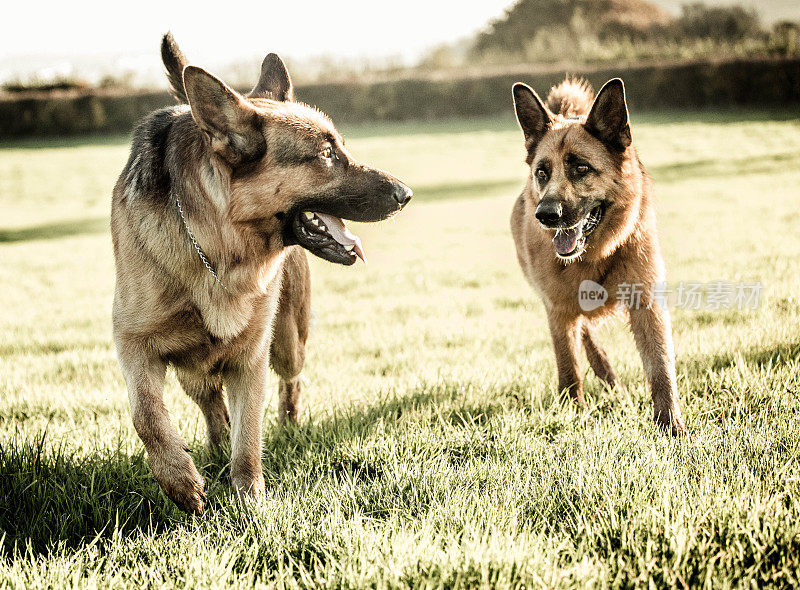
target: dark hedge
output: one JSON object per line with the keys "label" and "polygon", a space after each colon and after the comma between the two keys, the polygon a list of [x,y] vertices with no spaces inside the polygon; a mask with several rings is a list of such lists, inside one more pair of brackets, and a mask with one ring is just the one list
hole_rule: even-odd
{"label": "dark hedge", "polygon": [[[800,105],[800,58],[786,59],[749,59],[620,68],[607,67],[584,72],[578,70],[567,73],[586,77],[597,90],[607,79],[619,76],[625,81],[630,107],[638,111],[685,107],[699,108],[744,106],[785,107]],[[515,81],[524,81],[544,95],[550,86],[563,80],[565,72],[526,75],[521,73],[444,80],[412,79],[364,84],[350,83],[305,85],[297,88],[298,99],[317,106],[338,122],[423,120],[510,114],[512,107],[510,88]],[[87,94],[70,97],[48,96],[0,100],[0,137],[13,137],[128,132],[143,115],[173,102],[166,92],[136,93],[126,94]]]}

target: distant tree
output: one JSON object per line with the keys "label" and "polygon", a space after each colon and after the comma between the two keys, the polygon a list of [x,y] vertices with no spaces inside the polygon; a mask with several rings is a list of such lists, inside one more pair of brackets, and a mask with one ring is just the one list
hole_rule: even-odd
{"label": "distant tree", "polygon": [[642,38],[653,27],[662,27],[670,22],[670,16],[657,6],[645,0],[520,0],[500,17],[490,23],[485,31],[478,34],[474,44],[474,51],[478,53],[489,51],[522,52],[536,33],[571,28],[574,22],[586,23],[586,27],[575,33],[594,35],[600,38],[621,37]]}
{"label": "distant tree", "polygon": [[770,49],[773,54],[782,55],[797,55],[800,51],[800,22],[782,21],[775,24],[769,38]]}
{"label": "distant tree", "polygon": [[711,47],[708,43],[736,44],[744,40],[755,39],[762,43],[788,47],[787,51],[793,52],[795,33],[791,26],[773,30],[771,34],[764,29],[756,11],[739,6],[709,6],[701,2],[694,2],[684,5],[680,16],[676,20],[654,4],[646,0],[518,0],[504,15],[489,23],[486,29],[476,36],[473,46],[473,53],[479,56],[512,56],[530,58],[532,48],[536,53],[553,46],[555,50],[566,51],[562,58],[579,58],[587,54],[587,47],[598,54],[616,55],[624,47],[630,48],[632,54],[645,54],[670,44],[675,47]]}
{"label": "distant tree", "polygon": [[693,3],[682,6],[682,14],[675,24],[678,37],[693,39],[704,38],[719,41],[737,41],[762,35],[763,31],[761,23],[757,13],[753,10],[746,9],[741,6],[708,6],[702,3]]}

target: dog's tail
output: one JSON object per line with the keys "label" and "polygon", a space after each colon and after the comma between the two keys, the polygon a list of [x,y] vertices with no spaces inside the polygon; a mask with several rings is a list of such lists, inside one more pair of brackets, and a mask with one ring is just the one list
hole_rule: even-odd
{"label": "dog's tail", "polygon": [[185,90],[183,82],[183,71],[188,63],[186,58],[180,49],[172,36],[171,32],[167,32],[163,37],[161,45],[161,54],[163,63],[166,69],[166,74],[170,87],[170,91],[174,98],[180,103],[188,103],[188,99]]}
{"label": "dog's tail", "polygon": [[575,117],[588,114],[594,99],[594,94],[592,89],[586,80],[582,79],[567,77],[563,82],[558,85],[551,88],[546,101],[548,109],[555,114],[559,114],[565,117]]}

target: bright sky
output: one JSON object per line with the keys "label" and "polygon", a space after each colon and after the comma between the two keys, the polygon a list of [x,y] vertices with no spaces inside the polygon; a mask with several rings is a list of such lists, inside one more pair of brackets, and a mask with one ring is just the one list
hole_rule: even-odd
{"label": "bright sky", "polygon": [[402,56],[411,59],[431,45],[460,38],[482,27],[489,19],[502,13],[513,0],[404,0],[400,2],[383,2],[379,0],[262,0],[255,2],[221,0],[215,1],[173,2],[169,0],[129,0],[122,2],[103,0],[10,0],[4,3],[0,25],[0,59],[7,65],[15,59],[35,55],[52,55],[66,57],[125,53],[133,56],[156,53],[160,36],[170,29],[186,53],[199,62],[223,62],[273,51],[296,58],[323,55],[350,57]]}

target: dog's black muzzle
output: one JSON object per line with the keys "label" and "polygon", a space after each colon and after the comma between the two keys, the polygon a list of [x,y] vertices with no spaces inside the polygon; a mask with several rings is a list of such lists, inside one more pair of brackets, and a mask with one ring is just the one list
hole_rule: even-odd
{"label": "dog's black muzzle", "polygon": [[342,220],[362,222],[375,222],[384,220],[399,212],[412,198],[413,192],[408,186],[383,171],[358,164],[349,167],[341,182],[327,192],[308,196],[288,212],[283,236],[285,245],[299,244],[314,254],[332,262],[348,265],[353,264],[358,256],[364,258],[359,239],[347,230]]}
{"label": "dog's black muzzle", "polygon": [[412,199],[413,191],[401,181],[382,171],[359,166],[359,170],[349,171],[342,183],[335,187],[332,194],[321,194],[310,196],[294,207],[294,211],[317,211],[352,221],[363,222],[376,222],[381,221],[399,212]]}

